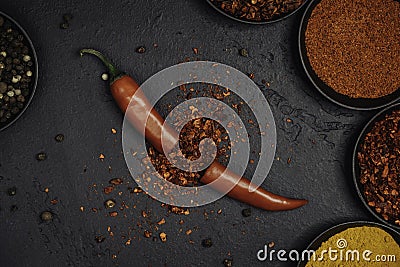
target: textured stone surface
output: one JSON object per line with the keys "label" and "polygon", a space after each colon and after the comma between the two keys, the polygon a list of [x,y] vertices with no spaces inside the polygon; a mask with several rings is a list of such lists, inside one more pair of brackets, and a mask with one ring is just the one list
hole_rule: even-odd
{"label": "textured stone surface", "polygon": [[[297,34],[302,12],[276,24],[261,26],[241,24],[221,16],[204,1],[43,1],[1,1],[1,10],[15,18],[29,33],[36,47],[39,60],[40,76],[36,95],[26,113],[13,126],[0,133],[0,228],[1,235],[0,266],[149,266],[189,266],[193,265],[220,266],[225,258],[232,258],[234,266],[295,266],[295,263],[259,263],[255,253],[272,240],[276,249],[303,249],[320,232],[338,223],[363,219],[372,220],[358,199],[351,179],[349,164],[355,137],[372,113],[346,110],[328,102],[311,85],[302,70],[297,50]],[[104,70],[98,61],[89,57],[80,60],[78,49],[85,47],[94,47],[106,53],[119,66],[141,82],[158,71],[182,61],[187,57],[220,62],[230,65],[246,73],[254,73],[256,81],[271,104],[278,130],[277,160],[263,186],[273,192],[288,196],[310,199],[309,205],[294,211],[274,213],[253,209],[251,217],[243,218],[241,212],[246,205],[225,197],[214,203],[197,209],[191,209],[188,216],[171,214],[157,202],[142,194],[129,194],[125,184],[110,195],[120,204],[124,200],[130,207],[112,219],[102,204],[108,197],[101,192],[111,178],[122,177],[134,187],[122,156],[120,134],[122,117],[100,77]],[[167,233],[167,242],[155,241],[143,237],[144,230],[151,230],[156,237],[162,232]],[[42,224],[39,214],[47,209],[54,213],[54,221]],[[71,13],[73,17],[67,30],[60,29],[63,13]],[[150,210],[152,226],[148,225],[141,214],[141,210]],[[48,156],[47,161],[37,162],[34,155],[44,150]],[[208,248],[201,247],[201,240],[212,237],[213,246]],[[7,196],[7,188],[17,186],[17,196]],[[59,133],[66,135],[64,143],[56,143],[54,137]],[[147,46],[146,54],[138,54],[134,50],[141,45]],[[238,50],[245,47],[249,52],[249,57],[240,57]],[[163,217],[166,221],[156,232],[153,227]],[[94,237],[101,235],[107,237],[103,243],[97,244]],[[127,246],[122,236],[132,237],[131,243]],[[269,89],[261,85],[262,78],[270,83]],[[100,152],[106,156],[104,161],[97,160]],[[111,238],[107,231],[109,225],[115,236]],[[111,127],[119,130],[117,135],[111,134]],[[59,199],[56,205],[49,204],[53,198]],[[17,205],[17,211],[10,211],[11,205]],[[194,56],[193,47],[198,48],[199,54]],[[190,236],[184,233],[189,229],[194,230]],[[182,226],[178,222],[181,218],[186,222]],[[98,194],[91,187],[96,183]],[[97,213],[90,210],[94,207],[98,209]],[[42,192],[49,187],[49,193]],[[221,208],[223,213],[215,214]]]}

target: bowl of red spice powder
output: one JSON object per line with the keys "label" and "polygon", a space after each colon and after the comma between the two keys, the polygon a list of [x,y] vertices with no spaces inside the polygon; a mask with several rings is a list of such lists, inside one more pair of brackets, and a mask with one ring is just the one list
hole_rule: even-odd
{"label": "bowl of red spice powder", "polygon": [[355,187],[360,198],[369,211],[379,220],[387,224],[400,230],[400,103],[388,107],[373,117],[367,124],[362,131],[357,141],[353,154],[352,170]]}
{"label": "bowl of red spice powder", "polygon": [[228,17],[237,21],[252,24],[266,24],[276,22],[284,19],[292,15],[304,5],[307,0],[207,0],[207,2],[219,12]]}
{"label": "bowl of red spice powder", "polygon": [[302,63],[307,75],[315,87],[326,97],[332,101],[344,107],[359,110],[379,109],[400,100],[400,2],[396,0],[312,0],[306,10],[301,21],[299,33],[299,50]]}

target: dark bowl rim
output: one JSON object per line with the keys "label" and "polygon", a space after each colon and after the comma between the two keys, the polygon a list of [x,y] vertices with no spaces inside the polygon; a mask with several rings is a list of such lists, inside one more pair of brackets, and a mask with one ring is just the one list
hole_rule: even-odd
{"label": "dark bowl rim", "polygon": [[371,214],[381,222],[400,231],[400,227],[392,223],[385,220],[374,211],[367,203],[360,189],[360,184],[359,180],[358,167],[357,152],[358,154],[360,144],[364,139],[366,134],[370,131],[374,124],[376,122],[381,119],[386,115],[395,110],[400,110],[400,102],[390,106],[382,110],[373,116],[366,124],[360,133],[358,137],[353,150],[352,161],[352,173],[354,185],[356,189],[357,193],[363,204]]}
{"label": "dark bowl rim", "polygon": [[[308,78],[316,89],[326,98],[332,102],[342,107],[354,110],[364,111],[368,111],[380,109],[386,107],[395,103],[400,100],[400,87],[392,93],[388,95],[378,98],[374,99],[360,98],[351,98],[339,93],[335,92],[334,90],[321,80],[317,81],[324,85],[324,87],[328,88],[339,96],[346,98],[348,102],[353,103],[361,101],[365,101],[374,102],[378,101],[383,102],[379,104],[360,106],[353,105],[344,103],[337,99],[328,95],[317,83],[310,72],[313,72],[312,67],[305,61],[308,60],[306,51],[301,48],[306,45],[301,41],[305,39],[303,36],[303,32],[305,35],[306,26],[307,28],[309,18],[313,9],[323,0],[310,0],[308,5],[303,13],[300,24],[298,35],[298,49],[301,63],[306,74]],[[398,96],[395,95],[393,99],[389,99],[395,94],[398,94]],[[385,98],[389,98],[386,102]]]}
{"label": "dark bowl rim", "polygon": [[[396,236],[392,236],[398,244],[400,245],[400,233],[396,230],[387,225],[381,223],[369,221],[349,221],[351,222],[346,222],[335,225],[329,228],[322,232],[311,241],[305,250],[310,250],[314,245],[319,244],[318,249],[322,243],[326,240],[325,236],[331,237],[336,234],[343,231],[353,227],[372,226],[378,227],[385,231],[389,234],[392,235],[394,234]],[[307,263],[306,261],[300,260],[297,265],[297,267],[304,267]]]}
{"label": "dark bowl rim", "polygon": [[17,121],[23,114],[27,109],[30,104],[31,103],[36,91],[37,87],[39,70],[38,67],[38,63],[37,54],[34,46],[29,36],[22,26],[14,19],[12,17],[1,11],[0,12],[0,16],[4,17],[16,26],[21,33],[22,34],[23,34],[30,46],[31,52],[33,56],[34,62],[35,73],[34,74],[34,80],[32,85],[31,86],[31,92],[28,100],[25,104],[24,108],[10,121],[0,127],[0,132],[6,129]]}
{"label": "dark bowl rim", "polygon": [[240,19],[223,11],[213,4],[211,0],[206,0],[213,8],[222,14],[229,18],[234,20],[238,22],[244,23],[252,25],[266,25],[281,21],[293,15],[304,6],[305,6],[307,2],[312,1],[310,0],[306,0],[297,8],[291,12],[286,14],[286,15],[273,20],[263,21],[253,21]]}

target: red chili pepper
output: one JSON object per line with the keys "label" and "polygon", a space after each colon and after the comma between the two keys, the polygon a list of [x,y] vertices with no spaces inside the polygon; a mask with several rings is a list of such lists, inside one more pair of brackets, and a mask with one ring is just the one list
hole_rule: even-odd
{"label": "red chili pepper", "polygon": [[[179,134],[169,126],[164,124],[164,120],[161,116],[150,104],[148,100],[135,81],[129,76],[123,72],[119,71],[113,64],[98,51],[91,49],[82,49],[80,52],[81,56],[86,53],[94,55],[100,59],[108,69],[110,76],[110,84],[111,92],[120,109],[125,113],[129,105],[130,110],[127,115],[129,120],[136,129],[142,129],[145,124],[145,133],[141,132],[145,137],[155,148],[159,152],[164,153],[163,146],[165,150],[172,149],[179,139]],[[257,188],[255,192],[249,192],[250,181],[228,170],[222,165],[215,160],[206,170],[200,181],[205,184],[208,184],[218,180],[218,184],[213,188],[216,190],[223,190],[227,187],[232,187],[239,179],[239,181],[228,194],[231,197],[261,209],[274,211],[295,209],[304,205],[309,202],[307,200],[291,199],[273,194],[261,188]],[[161,134],[163,130],[166,131],[163,139],[164,145],[161,144]],[[150,114],[146,123],[146,114]]]}

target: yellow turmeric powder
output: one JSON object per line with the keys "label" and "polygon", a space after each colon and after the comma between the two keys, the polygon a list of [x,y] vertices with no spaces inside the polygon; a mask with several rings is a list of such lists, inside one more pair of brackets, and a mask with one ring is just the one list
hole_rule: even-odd
{"label": "yellow turmeric powder", "polygon": [[326,241],[322,243],[321,247],[316,251],[305,267],[367,267],[371,266],[376,267],[396,267],[400,266],[400,247],[389,233],[380,228],[371,226],[358,227],[350,228],[333,236]]}

